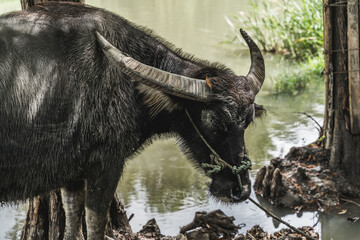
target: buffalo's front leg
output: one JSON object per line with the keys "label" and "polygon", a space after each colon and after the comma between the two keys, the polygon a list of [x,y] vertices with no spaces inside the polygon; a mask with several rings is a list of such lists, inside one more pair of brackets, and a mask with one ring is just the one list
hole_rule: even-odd
{"label": "buffalo's front leg", "polygon": [[81,181],[70,184],[62,189],[61,188],[62,200],[65,213],[65,227],[64,240],[83,240],[84,238],[82,231],[82,217],[84,210],[84,181]]}
{"label": "buffalo's front leg", "polygon": [[87,236],[87,240],[97,240],[104,239],[105,227],[106,227],[108,210],[115,191],[120,177],[121,169],[116,167],[112,167],[105,170],[99,171],[99,169],[95,169],[98,171],[98,176],[87,179],[86,184],[86,214]]}

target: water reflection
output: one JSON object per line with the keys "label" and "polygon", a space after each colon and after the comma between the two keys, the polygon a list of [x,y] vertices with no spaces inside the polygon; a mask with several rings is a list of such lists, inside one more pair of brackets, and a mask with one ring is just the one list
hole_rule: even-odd
{"label": "water reflection", "polygon": [[[321,230],[323,239],[347,239],[355,240],[359,239],[360,233],[360,220],[353,222],[348,222],[347,216],[354,217],[360,217],[360,206],[349,203],[334,211],[330,213],[324,213],[320,214],[319,219],[321,223]],[[344,210],[348,211],[346,215],[340,214],[339,213]]]}
{"label": "water reflection", "polygon": [[140,201],[149,202],[149,211],[161,213],[172,212],[177,211],[192,205],[200,204],[206,200],[206,185],[203,183],[208,180],[194,168],[191,164],[180,152],[175,143],[175,139],[169,140],[157,141],[146,149],[143,153],[130,162],[126,168],[125,173],[120,182],[118,188],[118,192],[120,197],[126,206],[131,205],[132,201]]}
{"label": "water reflection", "polygon": [[[190,222],[193,218],[195,211],[210,211],[220,208],[227,214],[235,217],[238,224],[243,223],[248,225],[240,231],[244,231],[254,224],[259,224],[267,231],[278,230],[284,226],[278,224],[252,204],[247,202],[235,205],[223,205],[208,195],[206,184],[209,180],[184,157],[176,146],[174,139],[156,141],[141,154],[129,161],[119,184],[117,191],[129,215],[134,212],[135,216],[131,222],[133,228],[136,232],[149,218],[156,218],[163,234],[176,234],[180,227]],[[117,13],[138,24],[147,26],[177,46],[201,58],[221,62],[232,68],[238,74],[246,74],[250,65],[248,51],[238,49],[233,46],[219,44],[230,31],[223,17],[241,10],[245,11],[250,8],[248,0],[226,0],[222,1],[210,0],[174,0],[170,1],[158,0],[124,0],[120,1],[100,0],[86,0],[88,4],[105,8]],[[315,140],[318,136],[315,123],[305,116],[293,112],[305,112],[311,115],[321,124],[323,115],[323,83],[295,97],[277,96],[269,94],[269,78],[265,82],[265,86],[257,98],[257,103],[262,104],[267,110],[267,116],[257,120],[246,132],[246,143],[251,157],[254,161],[251,175],[255,176],[256,170],[266,163],[272,158],[286,154],[290,147],[308,144]],[[360,222],[348,223],[344,215],[330,215],[320,214],[319,218],[317,212],[305,212],[299,215],[287,210],[276,208],[259,198],[262,203],[295,226],[316,225],[317,231],[322,232],[322,239],[356,239],[360,234]],[[0,207],[0,239],[16,239],[25,218],[26,211],[22,208]],[[288,67],[272,56],[266,56],[267,76]],[[0,13],[21,8],[18,0],[0,0]],[[252,192],[252,198],[256,197]]]}
{"label": "water reflection", "polygon": [[8,206],[0,207],[0,239],[9,239],[14,240],[19,239],[21,234],[21,230],[25,222],[26,214],[27,210],[25,206],[25,205],[20,204],[22,205],[14,206]]}
{"label": "water reflection", "polygon": [[[249,128],[247,132],[247,145],[250,150],[250,154],[254,153],[254,159],[260,160],[264,160],[286,154],[291,146],[301,146],[313,141],[318,137],[317,126],[314,121],[310,120],[306,115],[302,114],[304,112],[310,115],[321,125],[323,120],[323,92],[322,83],[319,84],[307,92],[297,96],[287,96],[261,95],[257,97],[257,102],[264,105],[267,111],[267,115],[264,119],[255,121],[255,126]],[[260,143],[264,143],[266,147],[259,149]]]}

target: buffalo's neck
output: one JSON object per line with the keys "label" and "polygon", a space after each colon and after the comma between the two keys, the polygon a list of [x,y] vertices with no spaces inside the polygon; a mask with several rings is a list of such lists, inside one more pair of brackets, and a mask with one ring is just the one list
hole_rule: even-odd
{"label": "buffalo's neck", "polygon": [[182,136],[187,133],[193,134],[194,130],[185,112],[185,108],[192,109],[199,107],[195,105],[203,104],[191,100],[175,99],[180,102],[181,107],[178,109],[171,112],[165,111],[160,112],[159,114],[154,117],[144,116],[147,118],[146,125],[146,132],[148,133],[147,137],[151,137],[155,135],[176,136]]}
{"label": "buffalo's neck", "polygon": [[[181,150],[185,153],[189,154],[188,156],[194,160],[204,162],[208,159],[209,153],[208,149],[195,130],[193,126],[185,112],[185,109],[183,109],[170,113],[164,113],[155,118],[150,121],[147,129],[151,131],[149,136],[153,137],[155,136],[172,137],[176,137],[178,143]],[[190,104],[198,104],[189,102],[187,103],[188,108],[195,108]]]}

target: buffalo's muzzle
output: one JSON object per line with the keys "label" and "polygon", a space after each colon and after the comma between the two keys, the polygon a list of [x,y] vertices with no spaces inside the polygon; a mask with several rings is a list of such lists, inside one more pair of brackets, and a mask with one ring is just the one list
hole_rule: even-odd
{"label": "buffalo's muzzle", "polygon": [[249,198],[251,191],[251,182],[249,178],[249,174],[247,170],[244,174],[241,174],[242,185],[241,189],[237,177],[229,171],[230,172],[225,171],[219,174],[212,177],[212,182],[210,186],[210,192],[218,199],[224,202],[228,202],[233,203],[241,202]]}

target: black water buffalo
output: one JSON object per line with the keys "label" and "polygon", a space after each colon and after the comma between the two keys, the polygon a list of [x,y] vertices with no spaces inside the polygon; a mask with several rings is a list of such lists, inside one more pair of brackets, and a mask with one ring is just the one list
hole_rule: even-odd
{"label": "black water buffalo", "polygon": [[[182,149],[195,164],[212,163],[213,155],[193,126],[185,113],[186,109],[205,139],[226,162],[238,167],[245,155],[244,132],[249,123],[253,121],[257,107],[253,100],[263,84],[265,73],[264,61],[259,49],[246,33],[241,32],[251,51],[251,66],[247,76],[237,76],[231,70],[220,64],[199,60],[180,51],[149,31],[109,12],[96,8],[75,4],[46,3],[31,8],[25,11],[10,13],[0,17],[0,202],[11,202],[26,199],[61,187],[66,215],[65,239],[82,239],[81,226],[81,209],[86,206],[86,222],[88,239],[103,239],[108,208],[126,161],[156,136],[177,136]],[[229,202],[238,202],[248,198],[250,191],[250,182],[247,170],[241,173],[242,189],[238,183],[238,178],[228,169],[224,169],[212,176],[210,190],[216,197]]]}

